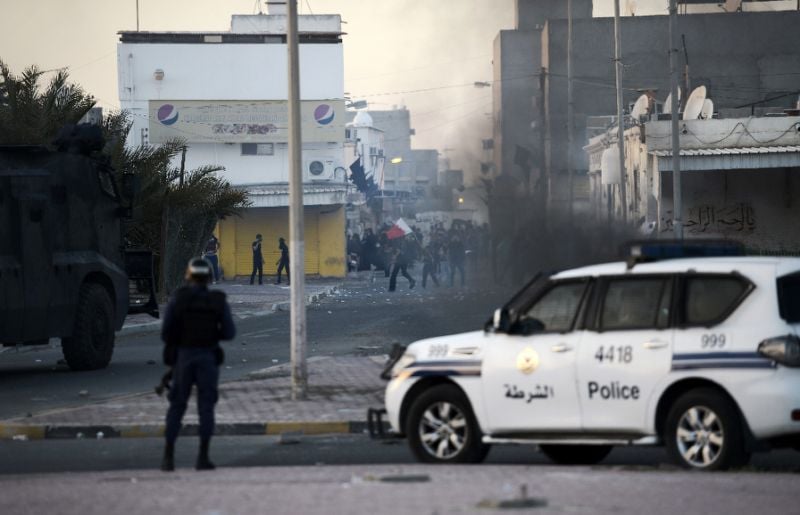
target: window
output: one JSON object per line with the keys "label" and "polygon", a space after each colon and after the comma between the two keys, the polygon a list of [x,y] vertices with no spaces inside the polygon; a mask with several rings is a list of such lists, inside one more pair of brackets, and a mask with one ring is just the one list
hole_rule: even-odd
{"label": "window", "polygon": [[606,291],[601,310],[600,327],[604,330],[642,329],[649,328],[662,328],[667,326],[669,321],[669,305],[670,295],[668,278],[651,278],[619,279],[614,279],[609,282]]}
{"label": "window", "polygon": [[274,155],[274,147],[273,143],[241,143],[241,155],[250,155],[269,156]]}
{"label": "window", "polygon": [[742,299],[748,288],[748,284],[738,277],[730,276],[701,276],[693,277],[686,278],[685,299],[685,309],[684,324],[689,325],[700,325],[705,326],[719,323],[731,313]]}
{"label": "window", "polygon": [[571,330],[576,317],[587,283],[581,282],[558,283],[537,300],[522,318],[527,319],[536,319],[542,323],[546,332],[565,332]]}
{"label": "window", "polygon": [[781,318],[790,323],[795,324],[800,323],[800,272],[782,277],[778,279],[778,290],[779,310]]}

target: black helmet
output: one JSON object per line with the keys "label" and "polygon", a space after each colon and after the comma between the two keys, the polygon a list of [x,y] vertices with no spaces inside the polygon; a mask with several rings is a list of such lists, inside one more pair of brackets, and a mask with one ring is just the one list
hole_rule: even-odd
{"label": "black helmet", "polygon": [[197,257],[190,260],[187,266],[186,275],[186,279],[197,279],[206,280],[211,276],[212,270],[210,263],[205,259]]}

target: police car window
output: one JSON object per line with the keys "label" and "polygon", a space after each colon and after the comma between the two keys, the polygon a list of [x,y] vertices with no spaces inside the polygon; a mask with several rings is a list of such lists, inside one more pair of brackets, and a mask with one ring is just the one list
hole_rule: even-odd
{"label": "police car window", "polygon": [[800,323],[800,272],[778,278],[778,286],[779,308],[780,316],[789,323]]}
{"label": "police car window", "polygon": [[571,282],[558,284],[549,290],[528,310],[523,319],[536,319],[544,325],[544,331],[551,332],[563,332],[571,330],[586,287],[586,282]]}
{"label": "police car window", "polygon": [[668,318],[669,294],[668,290],[669,280],[660,278],[638,278],[630,279],[611,280],[608,284],[602,307],[600,325],[603,330],[639,329],[664,327]]}
{"label": "police car window", "polygon": [[686,325],[708,325],[721,321],[726,314],[732,311],[741,298],[747,288],[747,284],[738,277],[726,276],[700,276],[687,278],[685,294],[685,316],[684,321]]}

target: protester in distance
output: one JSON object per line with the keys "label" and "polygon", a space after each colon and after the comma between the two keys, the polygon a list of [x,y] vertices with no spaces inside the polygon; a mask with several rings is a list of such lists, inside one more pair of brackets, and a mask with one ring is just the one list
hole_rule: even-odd
{"label": "protester in distance", "polygon": [[213,274],[212,281],[214,284],[220,281],[220,276],[218,254],[220,247],[220,243],[216,236],[212,234],[208,241],[205,249],[203,258],[207,260],[211,265]]}
{"label": "protester in distance", "polygon": [[277,269],[277,279],[275,284],[281,284],[281,276],[284,269],[286,270],[287,285],[290,283],[290,268],[289,249],[283,237],[279,237],[279,242],[280,258],[276,261]]}
{"label": "protester in distance", "polygon": [[255,241],[251,244],[252,252],[253,267],[250,279],[250,284],[253,285],[257,272],[258,274],[258,283],[259,285],[263,284],[263,267],[264,259],[262,253],[262,235],[257,233]]}
{"label": "protester in distance", "polygon": [[415,285],[415,281],[412,276],[408,273],[409,259],[408,257],[409,253],[408,248],[402,240],[393,247],[392,258],[393,264],[389,287],[389,291],[392,292],[396,290],[397,276],[399,273],[409,281],[409,289],[413,289]]}

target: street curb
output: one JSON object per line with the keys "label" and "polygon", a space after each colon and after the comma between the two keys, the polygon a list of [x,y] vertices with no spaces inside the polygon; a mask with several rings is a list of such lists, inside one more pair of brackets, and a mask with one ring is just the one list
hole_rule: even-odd
{"label": "street curb", "polygon": [[[119,425],[115,426],[103,425],[75,426],[9,424],[0,424],[0,440],[86,439],[163,437],[165,429],[164,424],[142,425]],[[253,436],[276,435],[291,433],[295,436],[308,435],[349,434],[363,434],[368,430],[366,421],[288,422],[278,422],[248,423],[216,423],[215,436]],[[184,436],[198,436],[198,424],[184,424],[180,434]],[[384,429],[389,430],[386,423]]]}
{"label": "street curb", "polygon": [[[284,301],[272,304],[271,309],[246,312],[234,314],[234,318],[238,320],[242,320],[256,317],[267,316],[279,311],[288,311],[291,305],[290,301]],[[128,335],[155,332],[160,330],[162,322],[160,319],[156,321],[128,326],[123,326],[120,330],[115,333],[118,335]],[[318,293],[306,295],[306,306],[316,303],[339,290],[339,285],[333,285]]]}

